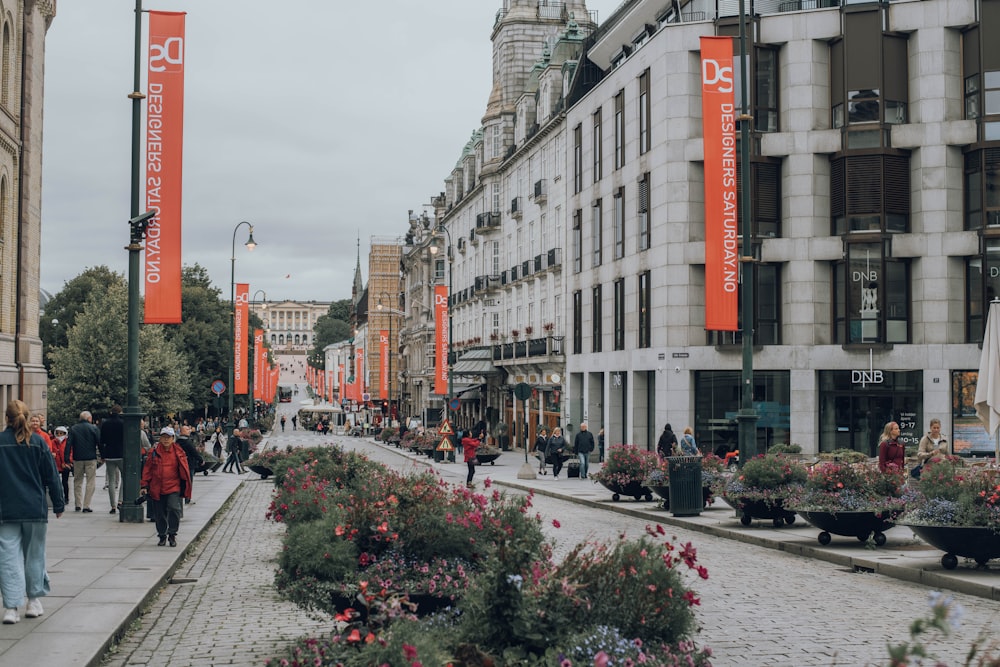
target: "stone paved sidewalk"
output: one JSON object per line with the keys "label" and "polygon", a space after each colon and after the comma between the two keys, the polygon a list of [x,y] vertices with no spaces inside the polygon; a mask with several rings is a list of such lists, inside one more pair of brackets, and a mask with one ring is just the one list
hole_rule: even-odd
{"label": "stone paved sidewalk", "polygon": [[300,635],[323,632],[330,624],[315,621],[294,604],[280,600],[273,584],[275,561],[285,526],[264,519],[274,486],[270,481],[248,480],[238,490],[229,504],[208,528],[187,559],[177,570],[171,583],[164,587],[157,599],[103,664],[109,667],[144,666],[159,667],[260,666]]}

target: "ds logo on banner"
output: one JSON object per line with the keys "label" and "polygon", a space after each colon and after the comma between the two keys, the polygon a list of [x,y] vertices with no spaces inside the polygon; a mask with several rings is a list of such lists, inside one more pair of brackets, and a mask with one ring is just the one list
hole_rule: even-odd
{"label": "ds logo on banner", "polygon": [[237,293],[235,297],[236,303],[240,305],[247,304],[249,301],[249,293]]}
{"label": "ds logo on banner", "polygon": [[161,43],[150,43],[150,62],[149,67],[150,71],[157,72],[167,71],[168,67],[172,71],[180,71],[183,66],[183,39],[179,37],[168,37]]}
{"label": "ds logo on banner", "polygon": [[380,334],[379,341],[380,339],[380,343],[388,343],[388,336]]}
{"label": "ds logo on banner", "polygon": [[703,86],[716,92],[725,93],[733,92],[733,68],[721,66],[715,59],[704,59],[702,62],[702,68]]}
{"label": "ds logo on banner", "polygon": [[435,306],[447,306],[447,302],[448,298],[446,295],[440,294],[435,294]]}

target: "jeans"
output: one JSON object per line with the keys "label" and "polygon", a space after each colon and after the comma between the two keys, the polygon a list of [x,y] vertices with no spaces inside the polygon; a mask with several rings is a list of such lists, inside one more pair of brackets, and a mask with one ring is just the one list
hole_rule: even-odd
{"label": "jeans", "polygon": [[40,521],[16,522],[0,524],[0,590],[5,608],[17,608],[25,603],[25,597],[32,598],[43,597],[49,593],[49,579],[45,569],[45,548],[47,523]]}
{"label": "jeans", "polygon": [[168,535],[177,535],[179,523],[183,507],[180,493],[172,493],[163,496],[158,500],[150,498],[149,503],[152,509],[157,535],[161,537]]}
{"label": "jeans", "polygon": [[476,460],[471,460],[467,461],[468,471],[467,480],[467,484],[471,484],[475,471]]}
{"label": "jeans", "polygon": [[117,508],[118,500],[118,493],[122,467],[122,459],[105,459],[106,480],[108,485],[108,492],[111,509]]}
{"label": "jeans", "polygon": [[240,457],[237,452],[230,453],[226,463],[222,471],[227,472],[231,470],[234,465],[241,475],[243,471],[242,469]]}
{"label": "jeans", "polygon": [[581,480],[588,477],[589,469],[589,463],[590,453],[579,453],[577,454],[580,464],[579,472]]}
{"label": "jeans", "polygon": [[[74,461],[74,496],[75,506],[89,509],[95,489],[96,481],[96,460],[87,460],[83,461]],[[84,476],[87,480],[86,491],[83,491],[83,486]],[[81,503],[81,495],[84,495],[83,501],[85,502]]]}

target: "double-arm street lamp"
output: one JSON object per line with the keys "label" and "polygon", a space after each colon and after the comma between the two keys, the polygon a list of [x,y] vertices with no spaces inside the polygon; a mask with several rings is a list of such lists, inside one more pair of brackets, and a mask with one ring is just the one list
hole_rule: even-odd
{"label": "double-arm street lamp", "polygon": [[[447,357],[446,361],[448,373],[448,396],[444,399],[446,414],[454,427],[454,422],[450,404],[453,397],[453,374],[452,351],[453,340],[452,291],[453,265],[454,254],[449,229],[443,224],[438,224],[435,232],[443,232],[447,240],[448,280],[448,336]],[[433,255],[437,253],[438,245],[430,245],[430,251]],[[454,450],[449,453],[449,460],[454,460]]]}
{"label": "double-arm street lamp", "polygon": [[227,433],[231,435],[235,425],[233,412],[234,408],[234,392],[235,344],[235,264],[236,258],[235,254],[236,236],[239,228],[245,225],[249,228],[249,238],[244,244],[249,251],[253,251],[256,246],[253,236],[253,225],[246,221],[241,221],[235,227],[233,232],[231,264],[231,292],[230,345],[228,397]]}

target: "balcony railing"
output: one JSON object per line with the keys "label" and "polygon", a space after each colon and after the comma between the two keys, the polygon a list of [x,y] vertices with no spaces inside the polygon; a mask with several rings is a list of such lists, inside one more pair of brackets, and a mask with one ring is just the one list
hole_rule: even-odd
{"label": "balcony railing", "polygon": [[548,251],[546,255],[546,268],[550,268],[556,266],[561,265],[562,261],[562,248],[553,248]]}
{"label": "balcony railing", "polygon": [[511,361],[541,357],[563,355],[563,337],[559,336],[548,336],[544,338],[536,338],[503,343],[493,343],[492,348],[492,356],[494,361]]}

